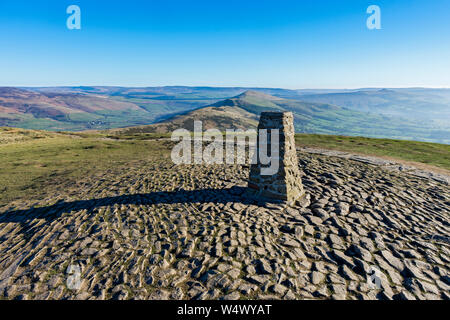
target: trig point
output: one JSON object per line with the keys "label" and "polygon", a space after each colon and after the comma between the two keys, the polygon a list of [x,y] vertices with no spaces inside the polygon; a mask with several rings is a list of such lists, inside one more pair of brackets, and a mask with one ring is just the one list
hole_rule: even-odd
{"label": "trig point", "polygon": [[[295,145],[295,132],[293,122],[293,114],[290,112],[262,112],[258,128],[258,139],[256,151],[257,161],[251,165],[249,180],[248,184],[250,193],[262,197],[284,201],[290,204],[294,204],[302,199],[304,193]],[[270,156],[272,143],[276,143],[276,139],[272,139],[272,129],[278,129],[279,135],[279,160],[279,169],[274,173],[267,175],[261,169],[270,166],[261,163],[260,152],[261,147],[260,142],[261,130],[267,129],[267,148],[263,151]]]}

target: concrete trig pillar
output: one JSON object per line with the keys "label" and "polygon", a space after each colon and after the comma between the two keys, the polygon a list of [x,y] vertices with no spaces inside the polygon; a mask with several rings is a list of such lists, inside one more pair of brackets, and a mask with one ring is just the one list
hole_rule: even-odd
{"label": "concrete trig pillar", "polygon": [[[295,132],[293,122],[293,114],[290,112],[263,112],[261,115],[258,130],[258,139],[256,151],[257,161],[251,165],[248,185],[250,193],[260,197],[274,199],[284,201],[290,204],[294,204],[302,199],[304,193],[295,145]],[[268,144],[265,153],[270,157],[272,144],[277,142],[276,136],[272,137],[272,129],[279,129],[279,152],[278,156],[279,164],[278,170],[272,174],[264,173],[263,169],[271,166],[261,163],[260,152],[261,147],[260,142],[260,138],[263,133],[263,129],[267,129],[267,138]]]}

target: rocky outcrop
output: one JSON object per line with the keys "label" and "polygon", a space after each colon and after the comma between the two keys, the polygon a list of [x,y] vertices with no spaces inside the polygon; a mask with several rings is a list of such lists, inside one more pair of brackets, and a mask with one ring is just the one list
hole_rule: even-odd
{"label": "rocky outcrop", "polygon": [[[250,169],[244,165],[184,165],[175,167],[168,157],[127,163],[82,179],[78,184],[60,188],[39,201],[25,199],[12,208],[0,205],[0,299],[329,299],[450,299],[450,247],[448,240],[450,233],[450,191],[448,185],[430,178],[420,178],[398,171],[389,171],[380,166],[332,156],[299,152],[298,156],[305,193],[311,196],[308,206],[284,206],[250,200],[244,196]],[[78,276],[81,286],[68,286]],[[72,272],[78,266],[80,275]]]}

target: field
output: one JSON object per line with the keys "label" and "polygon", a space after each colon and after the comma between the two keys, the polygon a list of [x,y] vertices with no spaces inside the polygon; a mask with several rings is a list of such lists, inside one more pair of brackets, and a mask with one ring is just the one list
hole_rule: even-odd
{"label": "field", "polygon": [[[110,140],[99,134],[84,134],[52,133],[29,131],[18,129],[6,129],[0,132],[0,156],[2,163],[0,170],[0,204],[6,204],[16,199],[30,198],[38,200],[43,196],[57,192],[60,187],[77,189],[76,183],[81,177],[92,176],[94,181],[97,174],[110,170],[126,170],[132,162],[157,156],[165,152],[169,155],[169,150],[162,147],[163,143],[155,141],[141,141],[137,140],[121,141]],[[11,130],[15,130],[13,134],[6,134]]]}
{"label": "field", "polygon": [[[111,170],[119,172],[125,170],[130,170],[140,162],[159,157],[169,157],[172,144],[167,134],[106,132],[78,133],[60,133],[4,128],[0,130],[0,156],[2,163],[0,170],[0,205],[7,205],[22,199],[31,199],[40,200],[50,195],[56,199],[58,190],[62,187],[68,190],[72,189],[75,195],[84,188],[76,183],[82,178],[91,177],[93,181],[101,174]],[[371,155],[425,164],[445,171],[450,170],[450,146],[446,145],[408,141],[322,135],[298,134],[296,138],[297,145],[311,147],[353,152],[358,154]]]}

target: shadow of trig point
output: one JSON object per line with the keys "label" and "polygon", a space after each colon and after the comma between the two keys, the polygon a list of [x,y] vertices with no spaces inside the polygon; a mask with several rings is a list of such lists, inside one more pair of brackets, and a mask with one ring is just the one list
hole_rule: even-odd
{"label": "shadow of trig point", "polygon": [[[260,118],[258,129],[258,138],[255,156],[257,161],[253,161],[250,170],[248,189],[249,194],[258,198],[266,198],[279,201],[289,205],[294,205],[303,202],[305,193],[304,193],[295,145],[295,132],[293,122],[293,114],[290,112],[262,112]],[[262,159],[260,154],[270,156],[273,161],[278,161],[278,171],[266,173],[263,169],[271,166],[267,163],[267,159]],[[267,136],[267,149],[264,145],[264,136]],[[275,144],[275,153],[272,149],[273,144]],[[276,135],[277,131],[279,136],[278,140]],[[276,145],[279,140],[278,147]]]}

